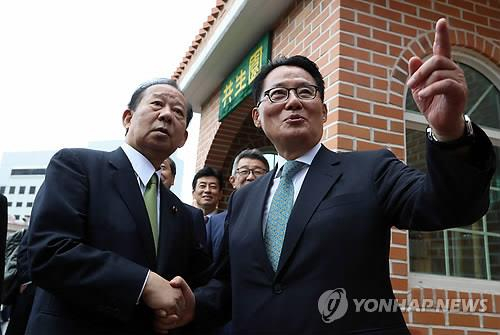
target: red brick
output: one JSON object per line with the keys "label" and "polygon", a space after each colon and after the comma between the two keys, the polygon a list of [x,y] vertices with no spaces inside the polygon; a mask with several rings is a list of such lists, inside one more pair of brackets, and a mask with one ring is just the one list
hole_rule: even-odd
{"label": "red brick", "polygon": [[361,37],[357,37],[357,47],[385,54],[387,53],[387,48],[386,44],[374,41],[373,39],[368,39]]}
{"label": "red brick", "polygon": [[373,38],[374,38],[383,42],[397,45],[401,45],[401,37],[398,35],[378,30],[373,30]]}
{"label": "red brick", "polygon": [[346,19],[344,20],[354,21],[355,17],[355,15],[354,11],[346,8],[340,7],[339,10],[339,18]]}
{"label": "red brick", "polygon": [[448,314],[449,322],[450,326],[454,326],[473,327],[479,327],[480,323],[479,316],[475,315],[465,314],[460,314],[450,313]]}
{"label": "red brick", "polygon": [[352,123],[353,121],[353,113],[351,112],[340,109],[338,109],[333,112],[328,113],[327,117],[327,121],[326,124],[332,124],[335,122],[342,121],[348,123]]}
{"label": "red brick", "polygon": [[351,57],[357,59],[365,61],[370,61],[370,55],[367,51],[345,45],[340,45],[339,52],[341,56]]}
{"label": "red brick", "polygon": [[401,108],[396,108],[387,106],[379,105],[374,105],[374,114],[382,116],[403,120],[403,112]]}
{"label": "red brick", "polygon": [[339,25],[339,30],[342,31],[364,36],[369,38],[370,36],[370,28],[351,22],[350,21],[340,20]]}
{"label": "red brick", "polygon": [[404,23],[408,25],[420,28],[424,30],[428,30],[432,29],[432,25],[430,21],[425,20],[410,16],[406,15],[404,17]]}
{"label": "red brick", "polygon": [[483,322],[484,328],[499,329],[500,329],[500,317],[494,316],[490,316],[484,315],[483,318]]}
{"label": "red brick", "polygon": [[407,4],[399,1],[390,0],[389,5],[390,8],[399,12],[408,13],[406,14],[416,15],[417,13],[416,7],[412,5]]}
{"label": "red brick", "polygon": [[407,245],[407,233],[394,230],[391,233],[391,243],[393,244],[397,244],[405,246]]}
{"label": "red brick", "polygon": [[352,72],[346,71],[345,71],[341,69],[339,71],[339,80],[350,83],[362,86],[369,87],[370,87],[370,78],[366,76]]}
{"label": "red brick", "polygon": [[398,12],[393,10],[388,9],[384,7],[374,6],[373,11],[373,13],[377,16],[385,18],[394,21],[401,21],[401,13]]}
{"label": "red brick", "polygon": [[419,11],[419,17],[430,20],[434,22],[436,22],[439,18],[443,17],[442,16],[439,12],[428,10],[424,8],[420,8]]}
{"label": "red brick", "polygon": [[408,280],[406,279],[397,278],[391,277],[391,283],[393,290],[398,291],[407,291],[408,289]]}
{"label": "red brick", "polygon": [[480,331],[468,330],[467,335],[496,335],[500,334],[498,332],[484,331]]}
{"label": "red brick", "polygon": [[434,6],[435,11],[441,13],[444,17],[445,15],[447,16],[460,17],[460,11],[458,8],[450,6],[437,2],[436,3],[435,1]]}
{"label": "red brick", "polygon": [[384,67],[378,66],[360,62],[358,62],[357,65],[357,71],[361,73],[368,74],[370,74],[378,77],[385,78],[387,77],[387,69]]}
{"label": "red brick", "polygon": [[429,333],[429,329],[426,327],[409,326],[408,328],[410,332],[411,335],[428,335]]}
{"label": "red brick", "polygon": [[377,118],[375,117],[358,114],[356,119],[357,121],[356,123],[360,125],[365,126],[381,129],[387,129],[387,120],[382,118]]}
{"label": "red brick", "polygon": [[441,325],[444,325],[444,314],[439,312],[414,312],[413,315],[413,322],[419,324]]}
{"label": "red brick", "polygon": [[393,94],[391,94],[389,98],[389,103],[393,105],[400,106],[404,105],[403,104],[403,98],[400,96]]}
{"label": "red brick", "polygon": [[408,274],[408,264],[406,263],[400,263],[392,262],[392,269],[391,274],[394,275],[407,276]]}
{"label": "red brick", "polygon": [[351,139],[339,136],[335,136],[335,137],[329,139],[325,142],[323,144],[328,148],[332,150],[340,149],[349,150],[353,150],[353,140]]}
{"label": "red brick", "polygon": [[391,120],[390,123],[390,127],[389,129],[394,132],[404,133],[404,124],[403,122],[399,122]]}
{"label": "red brick", "polygon": [[404,145],[404,136],[401,134],[394,134],[386,132],[379,131],[375,131],[374,134],[374,141],[376,142],[392,144],[399,145]]}
{"label": "red brick", "polygon": [[463,0],[447,0],[448,4],[458,7],[460,7],[472,11],[474,7],[473,3],[469,1]]}
{"label": "red brick", "polygon": [[463,19],[464,20],[472,22],[483,25],[487,22],[488,18],[487,16],[480,15],[476,15],[478,14],[467,11],[463,11],[462,17]]}
{"label": "red brick", "polygon": [[387,93],[384,91],[378,91],[371,89],[367,89],[360,87],[358,87],[356,91],[356,97],[359,98],[366,100],[383,103],[387,102]]}
{"label": "red brick", "polygon": [[432,335],[463,335],[465,334],[463,330],[458,330],[454,329],[454,330],[447,328],[432,328]]}
{"label": "red brick", "polygon": [[404,261],[408,260],[407,259],[407,251],[408,251],[406,247],[399,247],[391,246],[390,249],[390,259],[396,259]]}
{"label": "red brick", "polygon": [[376,65],[380,65],[386,67],[391,67],[393,66],[395,62],[395,58],[386,55],[382,55],[374,53],[372,56],[372,62],[376,64]]}
{"label": "red brick", "polygon": [[500,8],[496,7],[497,8],[483,6],[479,4],[475,4],[475,12],[478,14],[484,15],[492,17],[500,17]]}
{"label": "red brick", "polygon": [[347,1],[344,1],[342,2],[342,6],[367,13],[371,12],[370,11],[370,5],[367,3],[356,0],[351,0]]}
{"label": "red brick", "polygon": [[378,18],[373,16],[367,15],[360,13],[358,13],[358,23],[366,25],[370,27],[374,27],[385,30],[387,26],[387,21]]}
{"label": "red brick", "polygon": [[357,138],[371,139],[370,138],[370,129],[357,126],[349,124],[340,123],[336,123],[338,124],[333,125],[333,130],[335,134],[351,136]]}
{"label": "red brick", "polygon": [[377,150],[385,148],[385,147],[379,144],[376,144],[372,142],[368,142],[360,140],[357,140],[356,143],[356,150],[361,151],[373,150]]}
{"label": "red brick", "polygon": [[476,28],[478,34],[483,36],[495,39],[499,39],[498,38],[500,34],[500,30],[496,29],[492,29],[480,26],[477,26]]}
{"label": "red brick", "polygon": [[399,23],[393,22],[389,22],[390,31],[394,33],[397,33],[403,35],[412,37],[417,35],[417,30],[411,26],[405,25]]}

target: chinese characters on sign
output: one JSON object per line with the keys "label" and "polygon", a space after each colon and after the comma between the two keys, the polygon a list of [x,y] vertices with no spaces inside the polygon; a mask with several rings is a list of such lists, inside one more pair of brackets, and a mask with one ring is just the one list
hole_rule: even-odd
{"label": "chinese characters on sign", "polygon": [[269,36],[267,33],[245,58],[243,62],[238,66],[224,82],[221,88],[220,96],[219,121],[223,120],[237,105],[251,93],[251,85],[261,68],[270,58]]}

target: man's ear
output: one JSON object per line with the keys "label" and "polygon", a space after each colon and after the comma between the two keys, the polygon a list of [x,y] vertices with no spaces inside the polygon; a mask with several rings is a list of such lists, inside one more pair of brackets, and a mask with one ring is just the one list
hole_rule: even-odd
{"label": "man's ear", "polygon": [[130,128],[131,119],[133,115],[133,112],[129,109],[127,109],[123,112],[122,117],[122,123],[124,127],[128,131],[129,126]]}
{"label": "man's ear", "polygon": [[182,143],[178,145],[178,149],[179,148],[183,147],[186,141],[187,141],[188,135],[188,131],[186,130],[184,134],[184,137]]}
{"label": "man's ear", "polygon": [[257,106],[252,109],[252,117],[254,124],[257,128],[261,128],[261,123],[259,117],[260,117],[260,113]]}
{"label": "man's ear", "polygon": [[327,120],[327,113],[328,113],[327,109],[326,104],[323,104],[322,113],[322,120],[324,124]]}
{"label": "man's ear", "polygon": [[235,185],[236,180],[235,175],[234,177],[233,175],[229,177],[229,181],[233,187],[234,188],[236,188]]}

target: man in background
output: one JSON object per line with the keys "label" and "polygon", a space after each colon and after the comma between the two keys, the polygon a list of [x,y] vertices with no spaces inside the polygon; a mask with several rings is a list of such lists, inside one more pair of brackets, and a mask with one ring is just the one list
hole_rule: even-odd
{"label": "man in background", "polygon": [[195,206],[203,211],[206,221],[211,216],[218,213],[218,202],[222,199],[224,183],[222,175],[217,169],[207,166],[198,171],[193,178],[192,187],[192,194],[195,201]]}
{"label": "man in background", "polygon": [[169,189],[174,185],[176,173],[176,165],[174,161],[169,157],[165,159],[161,165],[161,179],[164,186],[168,189]]}
{"label": "man in background", "polygon": [[[238,190],[243,186],[252,182],[266,174],[269,170],[269,163],[262,153],[257,149],[245,149],[238,154],[234,160],[231,177],[230,175],[229,180],[234,190]],[[207,233],[207,244],[214,263],[218,260],[220,253],[220,245],[224,231],[224,224],[228,210],[226,210],[210,217],[206,227]]]}

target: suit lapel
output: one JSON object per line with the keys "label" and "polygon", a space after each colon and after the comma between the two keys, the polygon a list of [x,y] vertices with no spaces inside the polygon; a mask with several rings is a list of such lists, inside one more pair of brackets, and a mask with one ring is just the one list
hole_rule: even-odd
{"label": "suit lapel", "polygon": [[[276,170],[274,169],[256,181],[252,182],[255,184],[251,195],[250,193],[247,199],[251,199],[251,203],[247,204],[252,208],[249,212],[249,215],[242,221],[245,225],[244,229],[248,229],[249,236],[253,236],[255,238],[256,248],[253,249],[256,254],[258,264],[262,264],[266,273],[267,273],[271,279],[274,275],[274,271],[269,260],[265,246],[263,234],[263,216],[267,199]],[[247,224],[249,223],[256,223],[254,224]]]}
{"label": "suit lapel", "polygon": [[137,178],[133,169],[128,159],[122,149],[120,148],[110,153],[110,163],[116,169],[112,175],[113,183],[128,209],[137,226],[137,230],[143,243],[144,250],[147,256],[148,262],[152,267],[155,263],[155,257],[154,242],[147,212],[141,192],[138,186]]}
{"label": "suit lapel", "polygon": [[317,207],[328,192],[339,179],[342,175],[342,171],[338,155],[322,146],[310,166],[292,210],[288,223],[279,263],[276,273],[278,275],[283,268],[293,251],[302,233]]}

